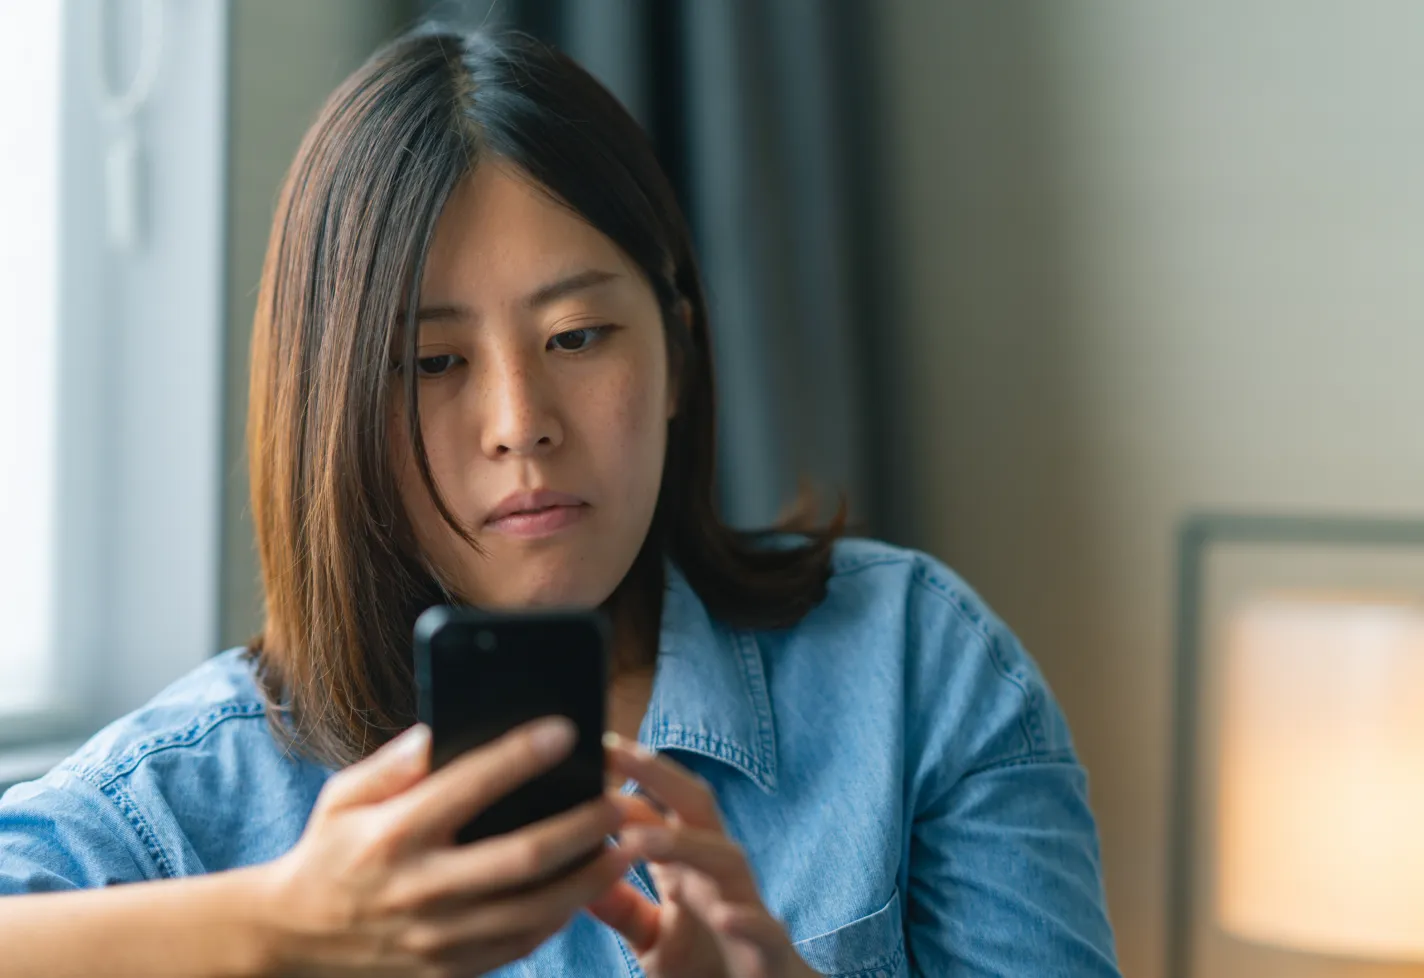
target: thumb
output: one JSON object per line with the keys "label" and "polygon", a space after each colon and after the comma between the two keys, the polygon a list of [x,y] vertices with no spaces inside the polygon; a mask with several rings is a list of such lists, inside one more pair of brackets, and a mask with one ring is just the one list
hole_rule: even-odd
{"label": "thumb", "polygon": [[424,724],[415,724],[366,758],[338,772],[327,783],[322,792],[323,807],[337,809],[380,803],[405,791],[428,775],[430,763],[430,728]]}
{"label": "thumb", "polygon": [[668,824],[668,819],[644,798],[637,795],[620,795],[612,796],[615,805],[623,813],[626,824],[638,824],[662,826]]}

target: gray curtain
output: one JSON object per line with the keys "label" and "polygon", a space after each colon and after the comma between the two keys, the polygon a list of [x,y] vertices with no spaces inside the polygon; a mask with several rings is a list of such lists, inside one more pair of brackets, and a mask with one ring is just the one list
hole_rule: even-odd
{"label": "gray curtain", "polygon": [[427,15],[468,26],[493,23],[524,29],[564,49],[604,82],[651,133],[692,225],[708,291],[719,386],[719,480],[724,516],[735,525],[760,528],[782,514],[806,480],[831,504],[844,492],[858,527],[894,538],[910,536],[896,479],[898,437],[885,384],[896,357],[883,206],[876,191],[880,169],[871,0],[498,0],[444,0],[427,5]]}

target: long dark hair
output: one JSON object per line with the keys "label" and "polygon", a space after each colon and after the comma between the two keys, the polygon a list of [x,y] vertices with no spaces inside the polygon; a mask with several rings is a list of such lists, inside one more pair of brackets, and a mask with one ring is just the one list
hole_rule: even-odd
{"label": "long dark hair", "polygon": [[[720,520],[715,499],[714,387],[705,299],[687,227],[646,135],[611,94],[573,61],[523,34],[450,33],[427,27],[388,44],[332,94],[302,143],[282,191],[271,234],[254,325],[248,436],[252,499],[266,600],[266,627],[251,645],[277,733],[308,755],[334,765],[356,761],[414,720],[410,636],[414,617],[444,594],[423,563],[398,492],[387,433],[394,397],[388,365],[393,342],[403,343],[407,363],[414,355],[419,282],[438,216],[454,187],[484,158],[519,166],[553,197],[616,243],[642,269],[660,305],[679,402],[670,427],[660,494],[649,536],[614,600],[657,622],[664,556],[678,565],[713,617],[733,627],[770,628],[792,625],[823,598],[831,550],[845,516],[820,529],[797,522],[798,539],[768,546],[763,534],[734,531]],[[415,410],[411,410],[409,435],[421,473],[446,522],[463,534],[434,485]],[[407,403],[416,406],[415,371],[405,371]]]}

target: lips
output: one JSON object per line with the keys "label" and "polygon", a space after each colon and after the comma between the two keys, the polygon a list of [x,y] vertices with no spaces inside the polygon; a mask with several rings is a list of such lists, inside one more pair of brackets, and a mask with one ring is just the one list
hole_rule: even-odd
{"label": "lips", "polygon": [[513,515],[537,513],[542,510],[558,507],[573,507],[587,505],[582,499],[570,494],[548,490],[537,490],[529,492],[517,492],[506,497],[486,518],[486,523],[492,523]]}
{"label": "lips", "polygon": [[579,521],[588,511],[589,505],[580,497],[550,490],[513,493],[498,504],[485,519],[485,527],[490,530],[520,537],[535,537],[550,534]]}

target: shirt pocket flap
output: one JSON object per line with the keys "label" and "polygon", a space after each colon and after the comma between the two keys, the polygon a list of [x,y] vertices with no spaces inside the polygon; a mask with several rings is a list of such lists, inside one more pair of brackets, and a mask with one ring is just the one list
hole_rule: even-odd
{"label": "shirt pocket flap", "polygon": [[898,891],[894,891],[884,907],[870,914],[823,934],[795,942],[794,947],[809,966],[828,978],[896,978],[904,961],[904,940]]}

